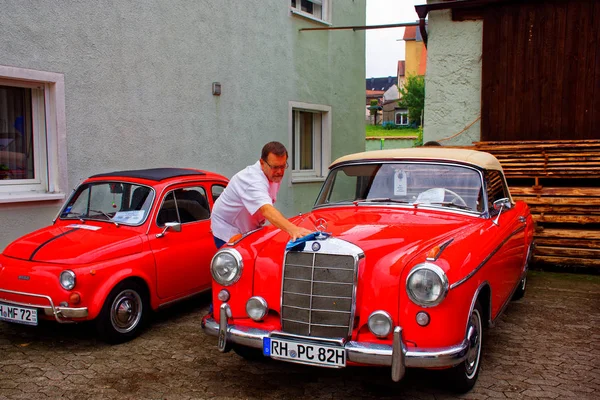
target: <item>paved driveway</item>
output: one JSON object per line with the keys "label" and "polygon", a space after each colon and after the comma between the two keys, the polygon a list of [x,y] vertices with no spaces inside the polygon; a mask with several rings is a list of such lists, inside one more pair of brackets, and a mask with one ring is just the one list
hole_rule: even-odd
{"label": "paved driveway", "polygon": [[[126,399],[241,399],[286,398],[309,399],[395,398],[412,399],[452,399],[457,397],[445,391],[440,382],[440,374],[434,371],[409,370],[404,380],[397,384],[391,383],[389,368],[349,368],[342,370],[324,369],[271,361],[250,363],[233,353],[221,354],[216,350],[216,339],[204,335],[200,328],[201,316],[208,311],[209,297],[203,296],[158,314],[150,329],[134,341],[119,346],[110,346],[95,340],[89,326],[46,324],[36,328],[0,323],[0,399],[91,398]],[[458,398],[481,399],[512,398],[525,399],[552,398],[600,399],[600,276],[579,275],[532,272],[529,277],[529,287],[525,298],[510,305],[495,328],[488,331],[484,343],[484,359],[478,383],[471,392]]]}

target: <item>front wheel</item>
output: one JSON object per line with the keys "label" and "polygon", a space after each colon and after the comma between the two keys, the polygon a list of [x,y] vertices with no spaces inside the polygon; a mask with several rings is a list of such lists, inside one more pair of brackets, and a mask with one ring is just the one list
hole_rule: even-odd
{"label": "front wheel", "polygon": [[126,342],[138,336],[141,331],[146,324],[149,311],[149,303],[147,293],[144,287],[135,282],[125,281],[118,284],[110,293],[107,298],[99,315],[96,319],[96,328],[100,337],[105,341],[113,344]]}
{"label": "front wheel", "polygon": [[448,382],[451,389],[458,393],[465,393],[471,390],[475,384],[480,370],[481,353],[483,333],[482,309],[478,300],[470,316],[467,331],[467,337],[469,344],[466,359],[460,364],[447,371],[448,375]]}

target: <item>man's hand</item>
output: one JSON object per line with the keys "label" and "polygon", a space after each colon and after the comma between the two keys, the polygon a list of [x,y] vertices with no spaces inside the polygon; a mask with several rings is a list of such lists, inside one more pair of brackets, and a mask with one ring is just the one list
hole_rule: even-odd
{"label": "man's hand", "polygon": [[297,226],[286,219],[276,208],[269,204],[267,204],[262,206],[259,210],[263,215],[270,223],[278,228],[282,229],[290,235],[292,241],[296,240],[313,232],[303,227]]}
{"label": "man's hand", "polygon": [[290,236],[292,241],[294,241],[300,238],[310,234],[313,232],[305,228],[294,225],[293,224],[293,228],[291,228],[288,232]]}

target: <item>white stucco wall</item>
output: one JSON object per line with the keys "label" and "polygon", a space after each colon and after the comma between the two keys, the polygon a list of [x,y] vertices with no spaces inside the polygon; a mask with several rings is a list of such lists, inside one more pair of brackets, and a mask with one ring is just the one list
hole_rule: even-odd
{"label": "white stucco wall", "polygon": [[464,130],[468,125],[473,124],[462,133],[451,139],[440,141],[444,145],[471,145],[472,142],[480,140],[480,126],[481,98],[481,66],[483,21],[453,22],[450,10],[431,11],[428,15],[428,44],[424,123],[424,142],[449,138]]}
{"label": "white stucco wall", "polygon": [[[68,185],[60,190],[67,193],[83,179],[92,174],[114,170],[166,166],[189,167],[211,170],[229,177],[258,159],[264,143],[275,139],[288,145],[288,102],[295,101],[332,106],[332,158],[364,149],[364,112],[365,32],[343,31],[298,32],[299,27],[319,27],[323,25],[292,15],[287,1],[182,0],[131,2],[110,1],[46,2],[18,0],[0,0],[0,65],[64,74],[66,115],[67,167]],[[50,202],[0,204],[0,250],[10,241],[36,228],[49,224],[62,203]],[[311,208],[321,183],[307,183],[281,187],[277,206],[288,216]],[[333,0],[332,25],[365,25],[365,0]],[[222,96],[213,96],[210,86],[217,81],[222,84]]]}

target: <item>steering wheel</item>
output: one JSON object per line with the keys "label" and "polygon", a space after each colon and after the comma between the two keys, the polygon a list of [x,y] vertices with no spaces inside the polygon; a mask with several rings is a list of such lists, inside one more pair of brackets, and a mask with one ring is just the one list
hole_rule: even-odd
{"label": "steering wheel", "polygon": [[[448,189],[444,188],[444,191],[450,194],[452,197],[450,201],[450,202],[461,206],[468,207],[467,203],[465,201],[461,196],[454,192]],[[456,203],[455,201],[456,199]]]}

